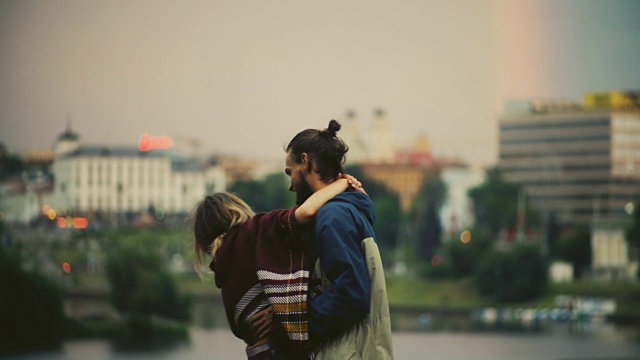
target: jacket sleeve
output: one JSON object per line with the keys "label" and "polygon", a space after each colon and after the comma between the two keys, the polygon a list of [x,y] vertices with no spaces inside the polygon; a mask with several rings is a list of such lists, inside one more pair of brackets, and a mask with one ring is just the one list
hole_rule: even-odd
{"label": "jacket sleeve", "polygon": [[315,297],[309,300],[310,336],[315,339],[322,341],[339,336],[366,317],[370,307],[370,286],[367,268],[360,244],[361,240],[356,221],[358,217],[353,214],[354,210],[343,204],[327,203],[316,216],[315,238],[314,242],[321,265],[326,277],[331,283],[330,287]]}

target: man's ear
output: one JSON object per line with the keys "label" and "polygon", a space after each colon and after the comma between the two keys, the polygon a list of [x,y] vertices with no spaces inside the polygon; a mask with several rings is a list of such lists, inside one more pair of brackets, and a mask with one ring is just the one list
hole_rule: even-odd
{"label": "man's ear", "polygon": [[312,168],[311,160],[308,154],[303,152],[301,155],[301,161],[302,167],[305,172],[311,172]]}

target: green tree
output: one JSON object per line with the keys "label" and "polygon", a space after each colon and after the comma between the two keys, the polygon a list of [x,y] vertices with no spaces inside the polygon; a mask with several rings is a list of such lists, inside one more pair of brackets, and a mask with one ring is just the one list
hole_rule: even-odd
{"label": "green tree", "polygon": [[481,295],[489,297],[496,301],[505,302],[520,302],[534,299],[542,295],[546,289],[547,279],[547,267],[538,247],[525,244],[517,244],[507,251],[493,251],[482,258],[474,273],[475,283]]}
{"label": "green tree", "polygon": [[[627,229],[626,234],[626,238],[631,254],[637,256],[637,253],[640,249],[640,204],[635,206],[632,216],[632,222]],[[640,270],[637,275],[640,277]]]}
{"label": "green tree", "polygon": [[0,180],[3,180],[13,175],[20,174],[24,169],[24,163],[20,157],[14,154],[10,154],[4,144],[0,142]]}
{"label": "green tree", "polygon": [[106,269],[106,273],[111,289],[110,299],[115,308],[126,315],[147,317],[153,315],[179,320],[187,320],[189,312],[189,302],[187,298],[180,295],[176,284],[166,266],[165,261],[157,252],[152,250],[125,246],[118,250],[109,254]]}
{"label": "green tree", "polygon": [[569,262],[573,265],[574,278],[579,279],[583,270],[591,266],[592,259],[591,238],[590,229],[586,226],[579,226],[572,229],[557,242],[552,250],[552,254],[557,258]]}
{"label": "green tree", "polygon": [[468,194],[473,203],[473,209],[477,224],[487,227],[493,236],[499,233],[502,229],[514,227],[516,223],[518,187],[505,181],[497,168],[487,170],[487,174],[486,181],[482,184],[469,190]]}
{"label": "green tree", "polygon": [[[518,221],[518,197],[520,189],[517,185],[509,182],[504,179],[497,168],[487,170],[486,181],[482,184],[469,190],[468,195],[472,201],[474,206],[473,210],[477,226],[486,227],[494,238],[502,229],[515,229]],[[539,226],[541,221],[539,213],[527,204],[525,210],[527,226]]]}
{"label": "green tree", "polygon": [[439,212],[447,195],[447,187],[438,175],[437,177],[426,178],[417,195],[412,213],[413,224],[417,238],[417,255],[420,260],[429,260],[435,255],[441,244],[442,228]]}
{"label": "green tree", "polygon": [[444,252],[448,255],[448,259],[450,263],[451,275],[458,278],[463,277],[472,276],[478,264],[483,257],[491,251],[491,247],[493,240],[491,236],[487,231],[480,229],[471,229],[469,231],[470,235],[469,240],[466,244],[456,238],[448,241],[444,248]]}
{"label": "green tree", "polygon": [[373,228],[376,234],[376,240],[380,248],[384,264],[389,265],[392,261],[392,255],[396,248],[402,217],[402,212],[400,208],[400,203],[399,196],[395,193],[389,190],[381,183],[366,176],[359,166],[348,166],[345,170],[346,173],[356,177],[361,183],[374,204],[376,219]]}
{"label": "green tree", "polygon": [[0,318],[2,322],[0,329],[0,355],[47,349],[59,346],[62,342],[65,319],[63,308],[63,298],[62,293],[55,283],[38,272],[22,270],[20,256],[16,254],[8,254],[4,247],[0,244]]}
{"label": "green tree", "polygon": [[269,175],[264,180],[239,180],[231,184],[228,190],[241,198],[251,206],[254,211],[259,212],[264,212],[276,209],[285,209],[294,206],[294,194],[288,191],[288,177],[283,173],[274,173]]}
{"label": "green tree", "polygon": [[[119,349],[134,350],[156,348],[162,348],[173,345],[188,338],[188,332],[184,322],[189,318],[191,299],[179,293],[177,286],[166,265],[166,260],[153,245],[142,247],[135,242],[124,244],[120,243],[116,246],[112,246],[108,255],[106,267],[106,274],[111,288],[110,299],[115,308],[125,315],[125,329],[114,338],[115,344]],[[144,237],[139,241],[143,243],[148,240]]]}

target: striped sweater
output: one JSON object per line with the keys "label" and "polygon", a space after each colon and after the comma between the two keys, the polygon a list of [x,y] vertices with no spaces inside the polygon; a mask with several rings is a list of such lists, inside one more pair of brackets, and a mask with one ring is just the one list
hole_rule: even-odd
{"label": "striped sweater", "polygon": [[[252,359],[293,358],[298,359],[313,358],[312,345],[309,339],[308,326],[307,298],[309,279],[310,259],[302,244],[302,225],[296,222],[294,214],[296,207],[289,210],[278,210],[257,214],[246,223],[229,231],[225,236],[223,243],[216,256],[216,261],[211,263],[211,268],[215,274],[216,286],[220,288],[229,324],[233,333],[247,343],[247,358]],[[281,326],[266,339],[255,339],[248,327],[253,315],[272,305],[275,319]]]}

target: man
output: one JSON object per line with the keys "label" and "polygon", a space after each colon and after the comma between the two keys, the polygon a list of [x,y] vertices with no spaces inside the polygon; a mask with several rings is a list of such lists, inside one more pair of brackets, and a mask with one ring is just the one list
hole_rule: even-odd
{"label": "man", "polygon": [[[372,226],[374,219],[373,205],[368,195],[360,192],[346,192],[335,197],[324,205],[316,215],[312,245],[312,252],[315,266],[311,277],[321,284],[322,291],[309,299],[309,335],[312,340],[322,342],[322,347],[316,359],[346,359],[354,357],[365,359],[393,359],[390,320],[383,269]],[[343,170],[343,165],[348,146],[335,135],[341,125],[332,119],[326,130],[306,129],[297,134],[288,145],[285,172],[290,178],[289,190],[296,193],[296,203],[300,204],[313,193],[333,182]]]}

